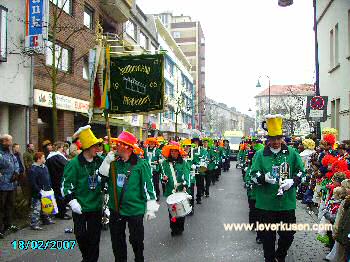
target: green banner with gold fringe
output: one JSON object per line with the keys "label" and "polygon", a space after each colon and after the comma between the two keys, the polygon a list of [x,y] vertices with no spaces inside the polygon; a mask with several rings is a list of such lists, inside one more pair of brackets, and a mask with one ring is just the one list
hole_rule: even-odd
{"label": "green banner with gold fringe", "polygon": [[131,56],[111,57],[110,74],[110,80],[111,84],[110,93],[110,100],[111,104],[110,109],[110,113],[118,114],[141,113],[145,113],[161,111],[164,109],[164,54],[158,54],[156,55],[145,55]]}

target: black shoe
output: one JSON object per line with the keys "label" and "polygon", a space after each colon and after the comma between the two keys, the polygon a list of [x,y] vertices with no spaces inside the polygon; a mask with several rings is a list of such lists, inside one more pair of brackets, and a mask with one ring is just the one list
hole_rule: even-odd
{"label": "black shoe", "polygon": [[194,214],[194,210],[192,208],[192,211],[187,215],[189,216],[193,216]]}
{"label": "black shoe", "polygon": [[0,232],[0,239],[4,239],[4,233]]}
{"label": "black shoe", "polygon": [[197,204],[201,204],[201,200],[197,200],[196,202]]}
{"label": "black shoe", "polygon": [[173,237],[179,235],[183,234],[181,233],[183,232],[175,231],[171,231],[171,236]]}
{"label": "black shoe", "polygon": [[6,227],[6,230],[14,232],[18,231],[20,229],[18,227],[14,225],[9,225],[11,226]]}
{"label": "black shoe", "polygon": [[215,185],[215,182],[211,183],[214,185]]}
{"label": "black shoe", "polygon": [[206,194],[205,197],[208,198],[209,198],[209,194]]}
{"label": "black shoe", "polygon": [[45,225],[48,225],[55,224],[55,222],[51,220],[46,220],[48,221],[45,221],[41,224]]}

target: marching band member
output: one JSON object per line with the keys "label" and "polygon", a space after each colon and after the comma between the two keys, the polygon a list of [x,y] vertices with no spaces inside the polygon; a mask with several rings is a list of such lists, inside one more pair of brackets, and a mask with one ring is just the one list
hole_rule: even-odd
{"label": "marching band member", "polygon": [[[162,152],[163,155],[166,159],[162,162],[161,166],[162,172],[162,180],[166,182],[165,195],[167,197],[174,193],[179,192],[186,192],[190,184],[190,170],[186,162],[183,158],[186,154],[181,148],[177,142],[172,142],[172,143],[163,147]],[[169,212],[170,225],[171,231],[171,236],[180,235],[184,231],[184,227],[185,217],[173,218]]]}
{"label": "marching band member", "polygon": [[[268,135],[268,143],[265,148],[256,152],[251,170],[252,181],[258,183],[256,190],[256,209],[258,210],[260,223],[265,224],[292,224],[296,223],[295,211],[296,207],[296,187],[300,180],[300,174],[304,171],[304,167],[301,158],[297,152],[283,143],[282,120],[282,115],[267,115],[266,120]],[[260,233],[262,237],[265,261],[269,262],[276,261],[284,261],[288,250],[293,242],[295,231],[277,231],[279,237],[277,250],[275,251],[276,231],[266,229]],[[282,189],[282,194],[279,193]]]}
{"label": "marching band member", "polygon": [[158,147],[159,143],[157,139],[158,138],[150,137],[148,138],[147,138],[144,144],[145,148],[144,149],[144,154],[145,160],[147,160],[148,161],[150,165],[152,170],[153,184],[155,189],[157,200],[158,201],[159,201],[160,193],[159,182],[160,184],[160,170],[159,161],[161,158],[161,151]]}
{"label": "marching band member", "polygon": [[210,148],[209,153],[209,163],[208,168],[210,175],[212,184],[215,185],[216,182],[219,181],[219,177],[221,173],[220,165],[222,160],[221,159],[221,153],[218,145],[218,141],[216,140],[214,140],[214,144],[212,148]]}
{"label": "marching band member", "polygon": [[[197,187],[196,202],[197,204],[201,204],[201,198],[205,192],[206,197],[209,197],[209,191],[210,181],[211,179],[207,167],[209,159],[209,150],[208,143],[209,139],[205,137],[202,141],[203,146],[198,146],[194,151],[194,159],[193,163],[199,168],[198,170],[198,174],[196,174],[196,183]],[[195,139],[194,142],[200,144],[199,140]],[[205,185],[204,187],[204,183],[205,181]]]}
{"label": "marching band member", "polygon": [[[108,177],[109,207],[111,212],[110,217],[110,229],[113,252],[115,257],[115,261],[127,261],[127,248],[125,231],[127,222],[130,234],[129,240],[132,246],[135,257],[135,261],[144,261],[144,257],[143,253],[144,247],[144,230],[143,219],[146,214],[146,221],[155,218],[155,214],[158,210],[159,206],[156,202],[156,198],[151,177],[151,168],[146,160],[139,158],[140,149],[137,145],[137,138],[129,132],[123,131],[116,140],[116,152],[118,157],[115,161],[115,152],[113,151],[108,154],[99,170],[102,176]],[[115,182],[110,175],[110,167],[112,167],[117,177]],[[116,188],[117,194],[114,193]]]}
{"label": "marching band member", "polygon": [[102,208],[103,200],[102,196],[101,179],[98,172],[103,160],[97,154],[100,150],[99,145],[104,141],[101,139],[97,139],[91,130],[89,125],[79,129],[74,135],[74,137],[79,137],[83,152],[76,156],[65,166],[62,185],[62,195],[71,207],[74,225],[74,232],[84,261],[98,261],[99,253],[99,246],[101,230]]}
{"label": "marching band member", "polygon": [[229,171],[230,167],[230,156],[231,152],[229,144],[229,141],[225,139],[224,141],[223,139],[224,146],[223,148],[224,152],[224,156],[225,162],[223,164],[223,171],[225,172]]}
{"label": "marching band member", "polygon": [[187,163],[190,170],[190,183],[189,192],[192,197],[192,198],[190,201],[192,208],[190,215],[193,215],[194,213],[194,192],[196,180],[195,176],[196,168],[196,164],[195,166],[193,162],[194,158],[194,152],[193,154],[194,148],[193,150],[192,144],[190,139],[185,139],[182,144],[183,148],[187,155],[185,159],[185,160]]}

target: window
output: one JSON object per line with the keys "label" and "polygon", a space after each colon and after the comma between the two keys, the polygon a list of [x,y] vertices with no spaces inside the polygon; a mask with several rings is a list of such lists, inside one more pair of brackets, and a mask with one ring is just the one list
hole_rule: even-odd
{"label": "window", "polygon": [[6,62],[7,60],[7,17],[8,9],[0,5],[0,62]]}
{"label": "window", "polygon": [[175,75],[174,74],[174,66],[172,62],[169,58],[166,58],[165,65],[166,70],[170,73],[171,76]]}
{"label": "window", "polygon": [[[335,107],[336,105],[335,116],[335,127],[339,132],[340,130],[340,98],[337,98],[335,104],[336,104]],[[339,135],[340,137],[340,134]]]}
{"label": "window", "polygon": [[[55,48],[55,67],[62,71],[67,72],[70,70],[71,56],[71,50],[65,48],[60,46],[57,42]],[[46,52],[46,65],[51,66],[53,65],[53,44],[51,41],[47,41]]]}
{"label": "window", "polygon": [[92,29],[93,29],[93,13],[94,13],[93,9],[87,6],[85,6],[84,9],[84,15],[83,20],[84,18],[84,24],[87,28]]}
{"label": "window", "polygon": [[335,62],[334,64],[335,66],[339,64],[339,35],[338,24],[336,24],[335,29],[335,33],[334,46],[335,50],[334,48],[334,54]]}
{"label": "window", "polygon": [[330,69],[333,69],[339,65],[339,33],[338,24],[336,24],[334,28],[330,32],[330,37],[329,41],[330,45],[329,47],[330,53]]}
{"label": "window", "polygon": [[83,63],[83,79],[88,80],[89,80],[90,76],[89,75],[89,65],[88,58],[84,58]]}
{"label": "window", "polygon": [[170,83],[167,81],[166,82],[166,90],[165,90],[167,95],[173,97],[174,97],[174,86]]}
{"label": "window", "polygon": [[68,14],[72,15],[72,0],[50,0],[51,2],[60,8],[64,7],[63,8],[63,10]]}
{"label": "window", "polygon": [[127,21],[126,24],[126,29],[125,29],[127,34],[135,40],[136,40],[136,27],[135,23],[134,23],[131,21]]}
{"label": "window", "polygon": [[180,38],[181,36],[180,32],[174,31],[173,34],[173,38]]}
{"label": "window", "polygon": [[329,49],[330,47],[329,51],[330,49],[330,68],[331,70],[334,66],[334,33],[333,28],[330,32],[330,37],[329,42],[330,40],[329,44],[330,43]]}
{"label": "window", "polygon": [[148,48],[148,39],[144,33],[140,32],[140,45],[142,48],[147,50]]}
{"label": "window", "polygon": [[336,123],[335,117],[336,119],[335,112],[335,101],[333,101],[335,100],[331,101],[331,127],[334,128],[335,128],[335,121]]}

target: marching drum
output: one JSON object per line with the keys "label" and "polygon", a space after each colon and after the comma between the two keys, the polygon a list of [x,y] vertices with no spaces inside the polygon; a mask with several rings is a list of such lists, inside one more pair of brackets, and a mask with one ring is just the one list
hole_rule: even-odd
{"label": "marching drum", "polygon": [[177,192],[179,193],[174,193],[169,196],[166,201],[168,208],[169,211],[172,217],[184,217],[189,214],[192,210],[187,194],[182,192]]}
{"label": "marching drum", "polygon": [[203,160],[200,161],[200,165],[199,169],[200,173],[204,173],[207,172],[208,168],[207,170],[207,163]]}

